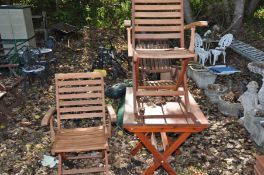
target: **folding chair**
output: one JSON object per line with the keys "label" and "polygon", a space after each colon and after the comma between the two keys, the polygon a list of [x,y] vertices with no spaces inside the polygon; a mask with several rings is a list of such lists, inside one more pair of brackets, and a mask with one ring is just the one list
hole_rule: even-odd
{"label": "folding chair", "polygon": [[[139,116],[143,116],[141,110],[144,106],[141,106],[140,98],[150,96],[159,96],[161,97],[170,96],[177,97],[174,99],[179,100],[179,95],[183,95],[187,110],[189,107],[189,100],[188,95],[186,75],[185,75],[188,63],[196,57],[194,50],[195,26],[206,26],[207,22],[205,21],[195,22],[188,25],[184,26],[183,0],[132,0],[132,26],[130,21],[125,21],[126,26],[131,26],[128,29],[128,50],[129,56],[133,57],[133,68],[134,98],[134,103],[135,113]],[[168,81],[157,80],[159,81],[146,81],[142,75],[144,72],[143,68],[146,67],[145,62],[152,62],[149,60],[153,60],[151,66],[151,72],[160,72],[157,62],[166,66],[173,66],[180,69],[175,71],[180,73],[172,80]],[[185,49],[184,34],[184,29],[191,29],[191,36],[189,49]],[[170,43],[165,45],[167,48],[157,46],[151,47],[153,41],[162,42],[167,41]],[[137,46],[145,42],[150,42],[147,47],[141,48]]]}
{"label": "folding chair", "polygon": [[[51,108],[44,117],[41,124],[44,126],[50,123],[51,133],[51,137],[54,142],[51,150],[53,154],[57,154],[59,159],[58,170],[58,175],[65,174],[92,173],[93,172],[104,172],[108,175],[108,139],[111,135],[111,117],[105,114],[105,109],[106,107],[110,114],[115,115],[111,106],[105,106],[104,91],[104,85],[103,76],[98,72],[94,72],[90,73],[79,73],[57,74],[55,75],[56,95],[56,100],[57,108]],[[104,167],[91,167],[68,169],[64,168],[64,160],[71,160],[74,159],[103,159]],[[53,115],[57,109],[57,132],[55,133],[53,126]],[[83,119],[90,120],[84,126],[80,124]],[[66,126],[73,126],[70,128]]]}

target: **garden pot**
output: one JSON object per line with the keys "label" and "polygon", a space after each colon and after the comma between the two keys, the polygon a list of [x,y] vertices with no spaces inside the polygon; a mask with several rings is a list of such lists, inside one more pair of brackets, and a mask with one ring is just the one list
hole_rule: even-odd
{"label": "garden pot", "polygon": [[244,109],[243,108],[243,107],[241,103],[233,103],[226,101],[222,98],[222,95],[221,95],[217,98],[219,98],[218,105],[218,110],[223,114],[227,116],[237,117],[239,116],[239,112]]}
{"label": "garden pot", "polygon": [[219,96],[223,95],[227,90],[228,88],[220,84],[209,84],[207,88],[204,90],[205,94],[209,100],[210,102],[215,103],[215,104],[219,102]]}
{"label": "garden pot", "polygon": [[211,73],[206,69],[204,68],[200,65],[190,65],[189,67],[191,72],[190,75],[190,76],[194,81],[198,87],[202,89],[206,89],[209,84],[213,84],[215,81],[217,77],[217,75]]}

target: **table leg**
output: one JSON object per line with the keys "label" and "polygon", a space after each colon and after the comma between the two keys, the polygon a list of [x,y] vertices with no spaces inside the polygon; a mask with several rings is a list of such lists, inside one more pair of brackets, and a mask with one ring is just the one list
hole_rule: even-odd
{"label": "table leg", "polygon": [[174,170],[167,161],[168,157],[179,148],[180,145],[189,137],[191,133],[182,133],[176,141],[171,145],[168,148],[163,154],[159,153],[155,147],[151,144],[149,140],[144,134],[140,133],[136,133],[137,136],[149,151],[153,154],[154,158],[154,162],[152,164],[149,168],[145,170],[144,175],[146,175],[153,174],[153,173],[157,168],[161,166],[171,175],[176,175],[176,173]]}

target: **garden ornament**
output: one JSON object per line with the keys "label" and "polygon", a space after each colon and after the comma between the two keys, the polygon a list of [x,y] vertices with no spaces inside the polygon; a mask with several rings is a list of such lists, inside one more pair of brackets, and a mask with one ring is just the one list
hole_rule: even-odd
{"label": "garden ornament", "polygon": [[243,124],[250,134],[252,138],[256,143],[259,146],[264,146],[264,129],[262,125],[263,125],[264,118],[262,117],[256,117],[257,111],[258,113],[261,109],[260,108],[258,94],[258,86],[257,82],[253,81],[251,81],[247,86],[248,90],[237,99],[241,102],[244,109],[244,116],[239,121]]}

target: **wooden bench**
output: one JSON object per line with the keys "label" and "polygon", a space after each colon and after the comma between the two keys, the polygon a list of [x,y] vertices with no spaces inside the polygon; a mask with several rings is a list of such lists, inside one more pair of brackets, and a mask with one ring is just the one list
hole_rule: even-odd
{"label": "wooden bench", "polygon": [[252,61],[264,61],[264,52],[250,45],[238,40],[233,40],[232,45],[231,43],[230,48],[239,54],[243,56]]}

